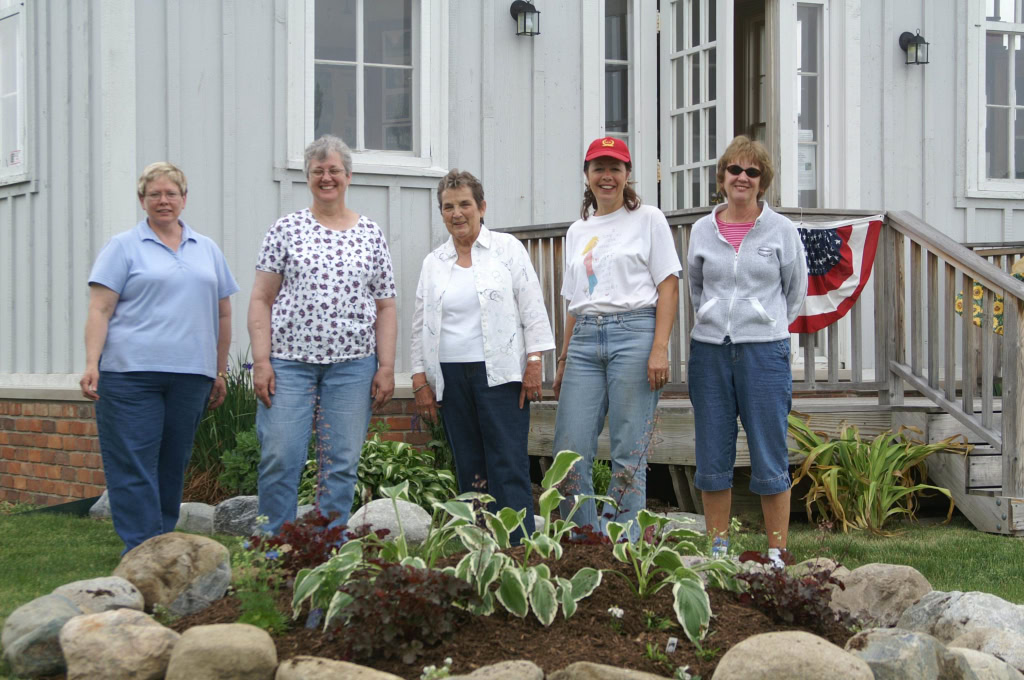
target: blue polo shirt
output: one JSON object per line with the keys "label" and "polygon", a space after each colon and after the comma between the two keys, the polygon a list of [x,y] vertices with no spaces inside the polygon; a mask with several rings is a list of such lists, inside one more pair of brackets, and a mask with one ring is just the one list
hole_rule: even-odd
{"label": "blue polo shirt", "polygon": [[217,342],[219,331],[219,301],[240,290],[220,250],[212,240],[195,232],[182,221],[182,240],[176,253],[159,240],[144,218],[132,229],[114,236],[97,257],[89,278],[89,284],[100,284],[118,293],[119,299],[109,323],[107,335],[100,359],[100,370],[115,372],[148,371],[199,374],[212,378],[216,376]]}

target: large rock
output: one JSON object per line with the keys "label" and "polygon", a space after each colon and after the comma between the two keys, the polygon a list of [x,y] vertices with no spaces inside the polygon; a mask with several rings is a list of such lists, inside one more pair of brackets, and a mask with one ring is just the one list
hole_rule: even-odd
{"label": "large rock", "polygon": [[231,575],[228,549],[221,544],[207,537],[180,533],[168,533],[151,538],[125,554],[113,574],[134,583],[145,599],[146,608],[151,611],[154,605],[160,604],[176,615],[187,615],[201,610],[224,595],[230,583]]}
{"label": "large rock", "polygon": [[52,593],[65,596],[77,605],[84,614],[93,614],[121,608],[142,611],[146,603],[141,592],[132,583],[121,577],[111,576],[72,582],[56,588]]}
{"label": "large rock", "polygon": [[989,654],[970,649],[949,647],[948,651],[952,654],[962,656],[978,680],[1024,680],[1024,675],[1008,663]]}
{"label": "large rock", "polygon": [[[371,531],[387,528],[390,532],[388,538],[393,539],[399,535],[399,526],[391,499],[376,499],[360,507],[351,517],[348,524],[349,528],[356,529],[368,525]],[[398,500],[397,505],[399,515],[407,542],[411,544],[421,543],[427,538],[432,517],[420,506],[410,502]]]}
{"label": "large rock", "polygon": [[625,669],[588,662],[576,662],[565,668],[548,675],[548,680],[664,680],[664,676],[633,670]]}
{"label": "large rock", "polygon": [[250,536],[257,532],[259,528],[257,521],[258,513],[258,496],[238,496],[219,503],[214,510],[214,533],[240,536]]}
{"label": "large rock", "polygon": [[196,626],[185,631],[172,652],[166,675],[166,680],[273,680],[277,665],[277,654],[273,641],[267,632],[252,625],[235,623]]}
{"label": "large rock", "polygon": [[120,609],[75,617],[66,623],[60,633],[60,643],[67,665],[67,680],[90,680],[98,677],[107,680],[159,680],[164,677],[172,650],[179,638],[179,634],[161,625],[139,610]]}
{"label": "large rock", "polygon": [[72,618],[83,613],[73,601],[62,595],[50,594],[35,599],[14,610],[5,622],[0,640],[4,650],[4,656],[14,673],[20,676],[33,677],[61,672],[65,667],[65,661],[60,647],[59,636],[62,627]]}
{"label": "large rock", "polygon": [[873,563],[856,568],[842,578],[846,590],[837,589],[833,592],[832,603],[833,608],[847,612],[864,627],[893,627],[906,609],[932,590],[931,585],[919,571],[910,566]]}
{"label": "large rock", "polygon": [[958,591],[945,592],[933,591],[928,593],[901,615],[897,623],[898,627],[930,634],[944,642],[949,642],[964,633],[979,628],[994,628],[1024,634],[1024,607],[1010,603],[994,595],[980,592],[963,593]]}
{"label": "large rock", "polygon": [[947,646],[951,648],[964,648],[981,652],[997,657],[1018,670],[1024,672],[1024,634],[991,628],[976,628],[958,636],[949,642]]}
{"label": "large rock", "polygon": [[685,529],[697,532],[702,534],[706,533],[706,523],[704,515],[684,512],[669,512],[665,513],[657,513],[671,520],[666,526],[667,531],[679,529]]}
{"label": "large rock", "polygon": [[729,649],[719,663],[713,676],[713,680],[778,680],[783,677],[792,680],[873,680],[872,669],[862,660],[824,639],[806,632],[788,631],[762,634],[750,637]]}
{"label": "large rock", "polygon": [[846,649],[866,662],[870,667],[876,680],[975,680],[975,676],[964,658],[949,652],[939,640],[927,634],[896,628],[874,628],[859,633],[846,642]]}
{"label": "large rock", "polygon": [[352,663],[309,656],[298,656],[280,663],[276,670],[275,680],[334,680],[341,678],[348,680],[403,680],[398,676]]}
{"label": "large rock", "polygon": [[97,519],[110,519],[112,515],[110,505],[108,491],[105,489],[103,493],[100,497],[91,507],[89,511],[90,517]]}
{"label": "large rock", "polygon": [[[544,673],[542,669],[532,662],[527,660],[511,660],[478,668],[470,674],[449,676],[449,680],[544,680]],[[576,676],[597,678],[601,676]]]}
{"label": "large rock", "polygon": [[208,535],[214,533],[214,507],[205,503],[187,502],[181,504],[179,518],[175,528],[181,531]]}

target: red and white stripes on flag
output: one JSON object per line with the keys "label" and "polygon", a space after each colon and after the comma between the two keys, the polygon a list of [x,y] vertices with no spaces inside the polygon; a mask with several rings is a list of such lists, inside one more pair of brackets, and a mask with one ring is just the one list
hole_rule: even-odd
{"label": "red and white stripes on flag", "polygon": [[882,216],[878,215],[851,221],[824,223],[800,223],[796,225],[803,241],[808,268],[808,291],[798,317],[789,327],[790,333],[813,333],[826,327],[843,317],[852,307],[869,279],[882,224]]}

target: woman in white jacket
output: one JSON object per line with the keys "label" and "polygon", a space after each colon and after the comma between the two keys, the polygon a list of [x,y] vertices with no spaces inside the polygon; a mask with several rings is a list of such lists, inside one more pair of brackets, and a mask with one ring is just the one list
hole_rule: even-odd
{"label": "woman in white jacket", "polygon": [[[530,416],[529,402],[541,399],[541,353],[555,347],[539,281],[524,246],[512,235],[490,231],[482,224],[486,208],[482,185],[472,174],[452,169],[439,183],[437,194],[440,212],[451,237],[424,258],[417,290],[411,343],[413,371],[412,384],[419,416],[435,421],[439,410],[455,460],[459,492],[477,491],[492,494],[498,508],[526,509],[524,524],[527,535],[535,530],[527,444]],[[520,536],[518,530],[511,538],[514,546]]]}
{"label": "woman in white jacket", "polygon": [[807,290],[807,270],[801,239],[792,221],[774,212],[762,199],[774,175],[767,149],[759,143],[741,135],[733,140],[718,162],[716,181],[728,200],[693,226],[688,255],[688,275],[692,304],[697,311],[688,366],[690,398],[694,408],[697,458],[695,485],[701,490],[709,536],[713,537],[712,550],[715,555],[727,552],[733,470],[736,454],[737,414],[741,419],[749,444],[752,469],[750,491],[760,495],[771,556],[778,566],[787,541],[791,482],[788,468],[787,417],[791,407],[792,384],[789,325],[796,317]]}

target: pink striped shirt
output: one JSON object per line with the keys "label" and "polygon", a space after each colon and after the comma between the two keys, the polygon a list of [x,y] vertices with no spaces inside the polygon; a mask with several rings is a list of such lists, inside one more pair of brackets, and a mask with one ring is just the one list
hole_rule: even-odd
{"label": "pink striped shirt", "polygon": [[734,223],[725,222],[716,215],[716,219],[719,230],[722,235],[734,248],[738,252],[741,242],[754,225],[754,222]]}

